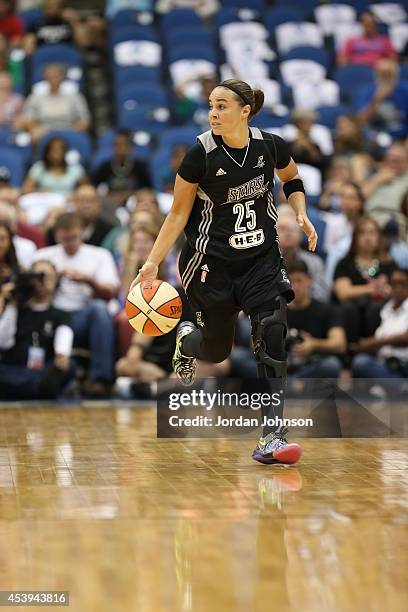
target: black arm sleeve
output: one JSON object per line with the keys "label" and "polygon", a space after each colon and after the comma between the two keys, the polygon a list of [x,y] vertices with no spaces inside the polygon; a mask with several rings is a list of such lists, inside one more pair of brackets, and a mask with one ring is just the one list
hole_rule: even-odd
{"label": "black arm sleeve", "polygon": [[271,134],[263,132],[265,139],[266,144],[270,151],[271,156],[276,162],[276,169],[283,169],[289,164],[291,156],[289,147],[285,140],[279,136],[275,134]]}
{"label": "black arm sleeve", "polygon": [[185,181],[195,184],[200,182],[206,173],[206,160],[205,153],[202,147],[198,142],[193,147],[188,150],[179,168],[178,173]]}

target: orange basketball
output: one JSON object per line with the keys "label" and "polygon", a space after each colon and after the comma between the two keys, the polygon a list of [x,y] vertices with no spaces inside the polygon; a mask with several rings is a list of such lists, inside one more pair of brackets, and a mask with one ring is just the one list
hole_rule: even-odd
{"label": "orange basketball", "polygon": [[158,336],[163,335],[171,331],[178,323],[181,317],[182,311],[182,304],[181,299],[176,289],[167,282],[159,280],[154,280],[151,287],[142,289],[140,282],[131,290],[127,297],[125,307],[126,314],[132,327],[137,331],[150,336]]}

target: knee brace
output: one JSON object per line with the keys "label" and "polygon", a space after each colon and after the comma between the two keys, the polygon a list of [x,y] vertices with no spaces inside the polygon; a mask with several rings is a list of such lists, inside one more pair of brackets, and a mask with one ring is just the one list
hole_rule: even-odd
{"label": "knee brace", "polygon": [[285,339],[287,331],[286,300],[280,296],[277,298],[278,308],[271,312],[266,312],[258,313],[252,316],[254,352],[257,363],[258,378],[277,378],[286,379],[287,367],[287,363],[285,345]]}

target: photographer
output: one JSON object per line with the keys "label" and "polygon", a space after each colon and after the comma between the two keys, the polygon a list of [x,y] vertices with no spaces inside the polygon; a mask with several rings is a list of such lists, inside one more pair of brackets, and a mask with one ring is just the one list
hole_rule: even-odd
{"label": "photographer", "polygon": [[3,284],[0,289],[0,399],[52,399],[58,396],[69,377],[73,332],[69,324],[69,316],[53,307],[52,303],[58,282],[58,275],[52,263],[39,259],[28,272],[18,272],[11,277],[10,281]]}
{"label": "photographer", "polygon": [[287,345],[288,357],[288,371],[290,376],[301,378],[338,378],[343,367],[339,356],[346,352],[346,336],[340,319],[335,306],[319,302],[311,298],[311,285],[312,281],[306,264],[300,260],[294,260],[287,269],[296,298],[289,304],[287,313],[288,323]]}

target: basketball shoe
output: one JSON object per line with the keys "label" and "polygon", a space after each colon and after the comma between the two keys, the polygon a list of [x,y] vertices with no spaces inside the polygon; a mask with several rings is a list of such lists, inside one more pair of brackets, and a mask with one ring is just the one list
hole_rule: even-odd
{"label": "basketball shoe", "polygon": [[180,324],[177,331],[176,340],[176,346],[172,361],[174,371],[178,379],[183,384],[187,386],[191,385],[194,381],[196,372],[196,358],[183,355],[181,351],[182,341],[184,337],[197,329],[195,325],[189,321],[185,321]]}
{"label": "basketball shoe", "polygon": [[288,432],[288,429],[284,427],[279,427],[277,431],[269,434],[264,438],[260,438],[252,455],[252,458],[257,461],[266,464],[293,464],[298,461],[302,453],[302,448],[297,443],[288,443],[285,437]]}

